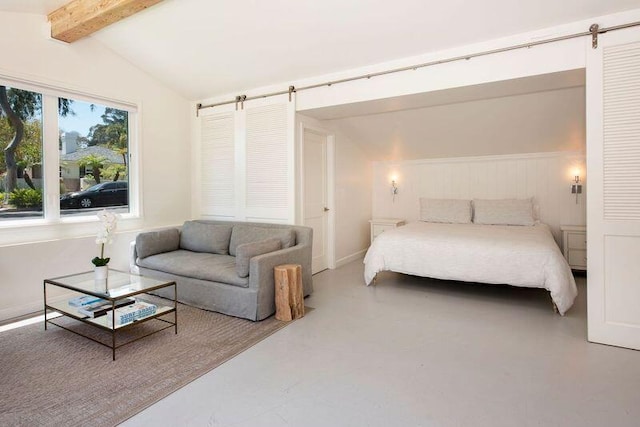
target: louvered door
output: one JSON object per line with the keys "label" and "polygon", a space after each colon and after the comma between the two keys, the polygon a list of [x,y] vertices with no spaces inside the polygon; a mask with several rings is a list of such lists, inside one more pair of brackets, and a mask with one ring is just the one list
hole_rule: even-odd
{"label": "louvered door", "polygon": [[201,218],[222,219],[234,219],[236,215],[236,182],[235,175],[236,171],[235,140],[235,112],[205,112],[200,119],[200,151],[199,155],[200,183],[200,214]]}
{"label": "louvered door", "polygon": [[245,216],[247,221],[294,223],[294,174],[294,132],[295,110],[294,101],[289,101],[287,96],[273,97],[260,101],[252,101],[245,104],[244,117],[246,133],[245,147],[246,151],[246,169]]}
{"label": "louvered door", "polygon": [[294,100],[289,101],[288,95],[246,102],[236,110],[234,105],[218,107],[201,112],[200,119],[198,157],[200,197],[198,205],[200,218],[283,223],[294,223],[294,141],[295,109]]}
{"label": "louvered door", "polygon": [[587,57],[587,163],[589,184],[587,188],[588,266],[588,336],[590,341],[632,348],[640,350],[640,29],[629,29],[605,34],[600,37],[600,47],[596,50],[589,49]]}

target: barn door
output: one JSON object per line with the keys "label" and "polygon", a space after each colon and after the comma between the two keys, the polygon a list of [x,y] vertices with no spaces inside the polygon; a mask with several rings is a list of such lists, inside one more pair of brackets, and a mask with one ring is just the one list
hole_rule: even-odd
{"label": "barn door", "polygon": [[198,169],[195,176],[200,190],[198,201],[193,205],[198,217],[212,219],[286,223],[293,224],[295,219],[294,178],[295,98],[284,95],[249,101],[236,105],[220,106],[204,110],[200,113],[195,163]]}
{"label": "barn door", "polygon": [[236,218],[236,189],[237,185],[236,172],[236,112],[229,108],[216,110],[212,109],[201,112],[199,129],[200,137],[195,158],[200,191],[198,203],[197,217],[211,219],[232,220]]}
{"label": "barn door", "polygon": [[587,188],[588,300],[588,339],[593,342],[640,349],[640,29],[635,28],[601,34],[598,49],[587,48],[587,163],[589,184]]}

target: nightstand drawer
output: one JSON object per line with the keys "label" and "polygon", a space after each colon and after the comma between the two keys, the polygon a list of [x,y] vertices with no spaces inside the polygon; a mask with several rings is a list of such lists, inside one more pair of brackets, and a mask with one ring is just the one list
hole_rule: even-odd
{"label": "nightstand drawer", "polygon": [[569,249],[568,254],[568,262],[571,267],[586,267],[587,263],[587,255],[586,250]]}
{"label": "nightstand drawer", "polygon": [[374,238],[385,231],[388,230],[395,228],[395,226],[391,225],[382,225],[374,224],[372,227],[372,233]]}
{"label": "nightstand drawer", "polygon": [[370,225],[370,233],[371,243],[379,235],[386,231],[387,231],[402,225],[406,222],[402,219],[394,218],[374,218],[369,221]]}
{"label": "nightstand drawer", "polygon": [[583,233],[568,233],[567,236],[568,245],[568,249],[577,249],[586,250],[586,235]]}

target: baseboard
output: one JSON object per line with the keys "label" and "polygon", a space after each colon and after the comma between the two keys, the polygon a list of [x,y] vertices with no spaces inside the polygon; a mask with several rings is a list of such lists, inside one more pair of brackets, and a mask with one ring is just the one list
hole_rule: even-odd
{"label": "baseboard", "polygon": [[[18,319],[31,314],[42,314],[43,308],[42,300],[18,306],[0,309],[0,322],[5,322],[14,319]],[[52,302],[58,302],[70,298],[75,294],[68,292],[47,299]]]}
{"label": "baseboard", "polygon": [[343,266],[351,262],[355,261],[359,259],[363,259],[368,249],[364,249],[348,256],[342,258],[336,261],[336,268],[342,267]]}
{"label": "baseboard", "polygon": [[43,308],[42,302],[32,302],[34,303],[25,304],[20,306],[0,309],[0,322],[4,322],[6,321],[23,317],[23,316],[35,313],[42,312]]}

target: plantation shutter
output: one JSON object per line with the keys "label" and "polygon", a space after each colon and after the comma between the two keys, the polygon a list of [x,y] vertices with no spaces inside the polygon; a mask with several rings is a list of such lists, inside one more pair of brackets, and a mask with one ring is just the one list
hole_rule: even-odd
{"label": "plantation shutter", "polygon": [[587,162],[589,184],[587,188],[587,212],[588,326],[588,337],[590,341],[636,349],[640,349],[640,233],[640,29],[634,28],[601,35],[598,49],[587,48]]}
{"label": "plantation shutter", "polygon": [[201,188],[200,216],[205,217],[211,217],[221,219],[234,219],[236,207],[235,192],[235,147],[234,114],[233,112],[219,114],[205,115],[201,117],[201,129],[200,166]]}
{"label": "plantation shutter", "polygon": [[199,183],[200,187],[199,216],[203,218],[263,222],[294,223],[294,173],[295,101],[284,96],[248,101],[236,110],[234,106],[215,107],[200,113],[199,162]]}
{"label": "plantation shutter", "polygon": [[246,113],[246,219],[252,221],[293,222],[293,150],[294,116],[295,112],[293,104],[285,97],[260,104],[246,106]]}

